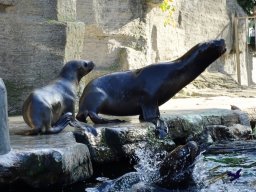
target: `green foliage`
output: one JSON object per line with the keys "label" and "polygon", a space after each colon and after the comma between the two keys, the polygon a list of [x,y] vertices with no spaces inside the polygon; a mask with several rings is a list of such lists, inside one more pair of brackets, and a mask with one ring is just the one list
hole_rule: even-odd
{"label": "green foliage", "polygon": [[164,24],[165,26],[170,24],[174,25],[175,24],[172,16],[173,16],[174,11],[175,13],[175,8],[173,4],[174,0],[162,0],[164,1],[160,4],[160,8],[163,12],[167,12],[168,14],[164,22]]}
{"label": "green foliage", "polygon": [[[256,162],[255,161],[253,162],[249,161],[247,157],[229,157],[218,159],[209,157],[205,157],[204,160],[209,161],[213,161],[213,162],[225,164],[225,166],[232,167],[249,168],[255,167],[256,166]],[[218,166],[214,168],[211,170],[214,171],[220,167],[221,166]]]}
{"label": "green foliage", "polygon": [[229,164],[231,166],[238,166],[246,162],[246,158],[237,158],[231,157],[228,157],[220,159],[208,158],[205,159],[216,162],[225,164]]}
{"label": "green foliage", "polygon": [[256,4],[256,0],[237,0],[237,1],[239,4],[245,11],[248,15],[251,15],[253,12],[253,8]]}

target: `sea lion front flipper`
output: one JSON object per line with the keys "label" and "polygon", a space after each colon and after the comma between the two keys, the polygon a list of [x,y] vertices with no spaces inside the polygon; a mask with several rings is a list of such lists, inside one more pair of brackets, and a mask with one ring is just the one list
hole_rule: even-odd
{"label": "sea lion front flipper", "polygon": [[121,123],[125,122],[124,120],[116,119],[108,119],[101,117],[97,114],[94,112],[88,112],[88,114],[91,120],[96,124],[100,124],[115,123]]}
{"label": "sea lion front flipper", "polygon": [[160,137],[159,138],[159,139],[163,139],[167,136],[168,132],[168,126],[165,121],[160,118],[156,119],[156,128],[155,132],[156,136]]}
{"label": "sea lion front flipper", "polygon": [[142,114],[140,116],[140,120],[145,121],[150,121],[151,123],[151,121],[160,117],[160,114],[158,106],[156,104],[152,104],[153,102],[149,104],[142,103],[144,104],[141,104]]}
{"label": "sea lion front flipper", "polygon": [[153,104],[154,102],[149,103],[151,104],[146,104],[144,103],[141,105],[142,113],[140,116],[140,120],[149,121],[147,122],[152,122],[156,127],[155,132],[156,136],[160,139],[162,139],[167,136],[168,131],[168,127],[166,123],[161,119],[160,118],[160,114],[159,109],[157,104]]}

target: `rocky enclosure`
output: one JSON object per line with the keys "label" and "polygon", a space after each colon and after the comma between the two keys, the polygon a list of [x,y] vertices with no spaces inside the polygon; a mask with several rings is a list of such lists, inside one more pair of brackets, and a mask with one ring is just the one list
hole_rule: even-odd
{"label": "rocky enclosure", "polygon": [[[0,155],[0,188],[7,186],[18,187],[18,183],[35,188],[46,188],[54,186],[67,186],[80,181],[84,181],[95,176],[107,176],[108,172],[112,174],[123,171],[128,172],[128,169],[137,163],[138,159],[138,150],[145,150],[142,155],[146,155],[147,147],[154,153],[168,153],[179,148],[179,146],[185,144],[190,141],[196,141],[199,146],[199,150],[203,151],[213,144],[218,144],[218,142],[247,141],[253,139],[252,130],[248,116],[245,112],[237,110],[217,109],[210,110],[178,111],[167,112],[162,115],[170,130],[168,137],[164,140],[157,140],[154,133],[154,125],[151,123],[139,123],[137,118],[129,117],[127,123],[102,125],[97,127],[98,136],[95,137],[81,129],[75,129],[69,126],[62,132],[58,134],[50,135],[24,136],[29,128],[23,121],[21,117],[10,117],[10,133],[11,151],[4,155]],[[178,157],[172,160],[177,162],[177,167],[181,163],[185,163],[186,159],[180,160],[187,157],[177,152]],[[172,159],[172,154],[169,159],[167,157],[167,169],[172,173],[172,168],[168,164]],[[253,143],[250,148],[255,151]],[[168,178],[176,175],[168,174]],[[220,150],[224,148],[216,146]],[[210,149],[214,152],[214,147]],[[191,148],[197,150],[197,148]]]}
{"label": "rocky enclosure", "polygon": [[[235,79],[237,78],[235,54],[233,48],[233,41],[232,14],[245,15],[241,8],[232,0],[207,0],[203,1],[193,0],[189,1],[181,0],[175,2],[176,11],[174,15],[175,26],[164,26],[164,20],[167,13],[163,13],[159,8],[160,0],[64,0],[0,0],[0,25],[1,29],[0,34],[0,76],[4,81],[7,87],[9,107],[9,114],[19,114],[24,100],[32,89],[44,85],[56,77],[64,63],[71,59],[90,59],[96,63],[97,69],[81,83],[79,95],[88,79],[111,71],[132,69],[141,67],[156,62],[175,59],[199,42],[211,39],[224,38],[228,49],[227,53],[207,69],[211,71],[226,72]],[[239,31],[241,55],[241,83],[246,85],[251,75],[247,71],[246,56],[245,31]],[[245,25],[241,21],[240,26]]]}

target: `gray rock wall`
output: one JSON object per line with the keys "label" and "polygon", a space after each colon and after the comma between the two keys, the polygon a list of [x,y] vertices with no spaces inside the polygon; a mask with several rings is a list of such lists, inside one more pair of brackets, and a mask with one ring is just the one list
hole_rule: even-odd
{"label": "gray rock wall", "polygon": [[[126,62],[127,66],[124,66],[121,55],[126,53],[126,49],[132,48],[139,57],[141,49],[146,49],[145,23],[141,22],[144,16],[144,2],[141,0],[132,1],[132,0],[125,1],[121,0],[116,1],[112,0],[111,1],[105,0],[77,0],[77,16],[78,20],[84,22],[86,26],[84,37],[84,50],[81,57],[90,58],[97,64],[98,68],[109,69],[107,68],[116,69],[127,69],[134,64],[131,62]],[[147,64],[145,59],[139,62],[139,66]],[[127,55],[123,60],[127,60]]]}
{"label": "gray rock wall", "polygon": [[[215,1],[211,0],[200,1],[196,0],[187,1],[183,0],[175,2],[176,11],[173,17],[175,26],[164,26],[164,20],[168,14],[162,12],[159,8],[160,0],[142,1],[143,0],[131,1],[116,1],[112,0],[108,1],[100,0],[77,0],[77,13],[78,19],[86,24],[86,30],[84,40],[84,50],[81,57],[93,59],[98,67],[98,71],[109,70],[122,70],[138,68],[156,62],[176,59],[196,44],[202,41],[206,41],[212,39],[224,38],[227,45],[227,53],[208,68],[208,71],[215,71],[228,73],[237,81],[236,58],[234,47],[234,35],[233,30],[232,15],[236,14],[240,16],[246,15],[234,0],[219,0]],[[248,84],[248,78],[246,56],[246,39],[245,22],[239,22],[240,29],[239,34],[240,44],[241,82],[244,86]]]}
{"label": "gray rock wall", "polygon": [[[227,53],[211,66],[207,70],[226,72],[236,79],[236,62],[233,47],[233,34],[231,18],[231,13],[245,15],[234,0],[207,0],[203,1],[193,0],[188,1],[182,0],[176,1],[176,11],[173,17],[175,26],[164,26],[164,20],[166,16],[159,8],[160,0],[152,0],[148,1],[142,0],[65,0],[0,0],[0,29],[0,42],[2,46],[0,50],[0,76],[4,81],[8,90],[9,114],[20,114],[23,101],[34,88],[44,85],[55,78],[65,62],[71,59],[90,59],[96,63],[96,69],[86,77],[82,83],[78,92],[79,96],[89,79],[111,71],[132,69],[141,67],[155,62],[175,59],[183,54],[193,46],[199,42],[217,38],[225,38],[228,49]],[[246,57],[245,30],[239,31],[240,37],[242,84],[247,84]],[[245,25],[241,21],[240,26]]]}
{"label": "gray rock wall", "polygon": [[71,0],[64,1],[58,0],[14,0],[10,1],[4,0],[0,0],[0,29],[0,43],[2,46],[0,50],[0,77],[2,77],[7,87],[9,106],[9,114],[16,114],[21,112],[21,108],[24,100],[33,89],[44,85],[55,78],[63,65],[68,59],[79,58],[82,50],[83,37],[79,35],[84,31],[84,24],[75,21],[76,17],[76,6],[75,1]]}

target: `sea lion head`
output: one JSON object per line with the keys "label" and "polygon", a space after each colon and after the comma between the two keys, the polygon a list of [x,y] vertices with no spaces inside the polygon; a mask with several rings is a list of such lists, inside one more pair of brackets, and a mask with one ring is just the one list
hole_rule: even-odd
{"label": "sea lion head", "polygon": [[202,63],[208,64],[208,65],[215,61],[217,59],[223,54],[226,52],[226,47],[224,39],[219,39],[221,40],[214,40],[198,44],[196,49],[198,50],[198,61]]}
{"label": "sea lion head", "polygon": [[72,60],[68,62],[64,65],[64,66],[60,73],[60,76],[67,79],[72,80],[76,80],[79,82],[83,76],[87,75],[90,71],[92,71],[95,65],[93,62],[94,61],[84,60]]}

